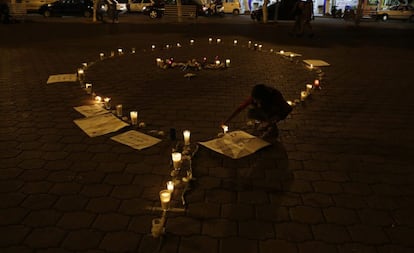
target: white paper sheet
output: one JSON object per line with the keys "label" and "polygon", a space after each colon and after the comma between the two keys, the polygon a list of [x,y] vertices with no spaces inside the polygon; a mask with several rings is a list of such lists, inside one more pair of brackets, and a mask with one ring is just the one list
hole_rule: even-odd
{"label": "white paper sheet", "polygon": [[312,63],[313,67],[319,67],[330,66],[330,64],[322,60],[312,59],[306,59],[308,60],[303,60],[303,62],[305,62],[309,67]]}
{"label": "white paper sheet", "polygon": [[141,150],[152,146],[162,141],[159,139],[134,130],[131,130],[124,133],[111,137],[111,139],[118,142],[126,145],[131,147],[135,149]]}
{"label": "white paper sheet", "polygon": [[112,114],[108,112],[107,114],[103,114],[91,117],[88,117],[80,119],[74,120],[74,123],[80,127],[89,137],[94,137],[106,134],[117,131],[120,129],[129,125]]}
{"label": "white paper sheet", "polygon": [[84,106],[73,107],[74,109],[86,117],[96,116],[99,115],[107,113],[109,113],[109,111],[103,108],[102,105],[98,104],[94,104],[90,105],[82,105]]}
{"label": "white paper sheet", "polygon": [[59,74],[57,75],[50,75],[47,81],[47,84],[55,83],[66,82],[76,82],[77,80],[77,74]]}
{"label": "white paper sheet", "polygon": [[303,55],[297,53],[291,52],[287,51],[289,52],[282,52],[284,53],[278,52],[277,53],[281,55],[290,57],[292,55],[294,57],[298,57]]}
{"label": "white paper sheet", "polygon": [[243,157],[254,153],[260,149],[269,145],[269,143],[255,136],[249,134],[243,131],[234,131],[226,134],[223,137],[204,142],[198,142],[202,145],[212,150],[225,155],[234,159],[242,158]]}

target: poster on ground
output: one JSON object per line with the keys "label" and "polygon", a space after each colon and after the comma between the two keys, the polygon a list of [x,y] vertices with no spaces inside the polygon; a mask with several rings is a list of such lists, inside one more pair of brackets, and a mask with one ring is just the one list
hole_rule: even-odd
{"label": "poster on ground", "polygon": [[77,79],[77,74],[60,74],[56,75],[50,75],[47,81],[47,84],[57,83],[66,82],[75,82],[79,79]]}
{"label": "poster on ground", "polygon": [[124,127],[129,126],[129,124],[121,120],[112,114],[108,112],[107,114],[103,114],[95,116],[78,119],[74,120],[74,123],[84,131],[88,136],[93,137],[104,135],[109,133],[118,131]]}
{"label": "poster on ground", "polygon": [[151,136],[134,130],[131,130],[124,133],[111,137],[111,139],[118,142],[131,147],[135,149],[141,150],[152,146],[160,142],[161,142],[161,140],[157,138]]}

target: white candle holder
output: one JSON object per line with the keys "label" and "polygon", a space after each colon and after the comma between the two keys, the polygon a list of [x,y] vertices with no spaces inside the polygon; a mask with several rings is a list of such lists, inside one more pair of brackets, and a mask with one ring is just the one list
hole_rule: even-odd
{"label": "white candle holder", "polygon": [[190,136],[191,134],[189,130],[185,130],[184,132],[183,130],[184,144],[186,145],[190,145]]}
{"label": "white candle holder", "polygon": [[169,181],[166,183],[167,189],[167,190],[171,192],[171,194],[174,190],[174,182],[173,181]]}
{"label": "white candle holder", "polygon": [[118,54],[119,56],[123,55],[123,49],[121,48],[118,49]]}
{"label": "white candle holder", "polygon": [[313,87],[312,84],[306,84],[306,91],[309,95],[311,92]]}
{"label": "white candle holder", "polygon": [[156,46],[155,45],[151,45],[151,50],[155,50]]}
{"label": "white candle holder", "polygon": [[182,154],[178,152],[173,152],[172,154],[172,158],[174,170],[180,170],[182,158]]}
{"label": "white candle holder", "polygon": [[225,64],[226,62],[226,67],[230,67],[231,60],[230,59],[226,59]]}
{"label": "white candle holder", "polygon": [[111,98],[107,97],[105,98],[104,99],[104,105],[105,109],[110,110],[111,108]]}
{"label": "white candle holder", "polygon": [[237,46],[238,42],[237,40],[234,40],[233,43],[234,46]]}
{"label": "white candle holder", "polygon": [[301,91],[301,94],[300,99],[302,102],[305,101],[306,97],[307,99],[308,93],[305,91]]}
{"label": "white candle holder", "polygon": [[100,53],[99,57],[100,55],[100,60],[103,60],[104,58],[104,53]]}
{"label": "white candle holder", "polygon": [[131,51],[132,54],[135,54],[136,53],[136,49],[134,48],[132,48]]}
{"label": "white candle holder", "polygon": [[219,38],[216,40],[217,44],[220,44],[221,43],[221,39]]}
{"label": "white candle holder", "polygon": [[262,45],[260,43],[258,46],[258,50],[261,51],[262,51]]}
{"label": "white candle holder", "polygon": [[226,134],[228,131],[228,126],[227,125],[222,125],[223,133],[224,134]]}
{"label": "white candle holder", "polygon": [[159,193],[161,204],[161,206],[162,210],[167,211],[169,209],[169,205],[171,200],[171,192],[168,190],[163,190]]}
{"label": "white candle holder", "polygon": [[138,123],[138,112],[136,111],[132,111],[130,112],[131,124],[133,125],[137,125]]}
{"label": "white candle holder", "polygon": [[195,42],[192,38],[190,41],[190,45],[194,45],[194,41]]}
{"label": "white candle holder", "polygon": [[92,94],[92,84],[90,83],[86,83],[85,85],[85,89],[87,93],[88,94]]}
{"label": "white candle holder", "polygon": [[117,106],[116,104],[116,113],[118,117],[122,117],[123,115],[123,108],[122,104],[118,104]]}
{"label": "white candle holder", "polygon": [[251,48],[252,42],[250,41],[248,41],[248,48]]}
{"label": "white candle holder", "polygon": [[213,39],[211,38],[208,39],[209,43],[210,44],[211,44]]}

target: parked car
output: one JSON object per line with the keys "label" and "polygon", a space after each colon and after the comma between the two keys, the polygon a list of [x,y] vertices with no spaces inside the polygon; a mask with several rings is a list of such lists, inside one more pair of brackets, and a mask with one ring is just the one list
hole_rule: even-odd
{"label": "parked car", "polygon": [[230,13],[234,15],[238,15],[240,14],[241,6],[239,0],[225,0],[222,2],[224,9],[224,13]]}
{"label": "parked car", "polygon": [[377,11],[376,16],[379,19],[386,21],[389,19],[409,20],[410,22],[414,22],[414,7],[411,5],[398,5],[390,7],[390,8]]}
{"label": "parked car", "polygon": [[26,7],[26,10],[29,12],[38,12],[40,7],[45,4],[51,3],[55,1],[56,0],[24,0],[21,2],[25,3]]}
{"label": "parked car", "polygon": [[[153,4],[149,6],[147,6],[143,9],[143,13],[153,19],[157,18],[161,18],[163,16],[165,8],[165,5],[176,5],[176,1],[175,0],[171,0],[167,2],[161,1],[157,1]],[[184,5],[195,5],[196,7],[197,16],[204,15],[203,5],[200,0],[181,0],[181,4]]]}
{"label": "parked car", "polygon": [[[279,20],[293,20],[294,18],[292,11],[295,2],[291,1],[282,1],[280,2],[272,3],[267,6],[268,14],[268,20],[275,20],[275,17]],[[261,7],[251,12],[251,18],[254,20],[258,21],[262,21],[263,17],[263,7]],[[277,18],[275,15],[277,10]]]}
{"label": "parked car", "polygon": [[93,2],[90,0],[60,0],[55,2],[47,4],[42,5],[39,10],[39,13],[45,17],[56,16],[78,16],[91,17],[93,13]]}
{"label": "parked car", "polygon": [[128,11],[131,12],[143,12],[144,9],[148,6],[150,6],[154,4],[154,1],[152,0],[129,0],[128,6]]}

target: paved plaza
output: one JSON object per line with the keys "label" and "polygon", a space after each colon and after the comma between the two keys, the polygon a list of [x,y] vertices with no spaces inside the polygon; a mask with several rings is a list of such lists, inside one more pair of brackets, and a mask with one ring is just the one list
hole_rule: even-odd
{"label": "paved plaza", "polygon": [[[218,253],[238,252],[243,253],[303,253],[308,252],[351,253],[414,253],[414,174],[413,170],[414,114],[413,93],[414,25],[402,22],[383,23],[366,20],[357,27],[342,20],[318,18],[313,22],[316,37],[295,38],[288,34],[293,25],[289,20],[266,24],[253,23],[248,17],[201,18],[180,23],[169,20],[149,20],[142,16],[121,16],[119,24],[94,24],[82,18],[59,18],[46,20],[34,15],[21,24],[0,25],[0,252],[107,253],[113,252]],[[294,101],[300,98],[300,92],[317,78],[321,78],[321,90],[312,90],[312,96],[297,104],[289,117],[279,124],[280,136],[272,145],[240,159],[231,159],[196,143],[216,138],[221,131],[220,124],[249,94],[255,83],[266,83],[281,90],[286,99]],[[125,115],[134,110],[139,112],[138,121],[146,124],[140,127],[130,126],[102,136],[89,137],[73,121],[84,117],[72,107],[94,103],[91,96],[76,82],[46,84],[50,75],[76,73],[83,63],[88,63],[85,73],[85,82],[92,83],[95,94],[112,98],[112,106],[122,103]],[[185,197],[187,205],[182,206],[179,190],[173,193],[171,207],[166,219],[164,236],[155,239],[151,234],[152,220],[161,217],[159,193],[171,177],[171,150],[178,144],[170,138],[170,129],[175,129],[181,143],[183,130],[191,130],[191,151],[199,147],[192,160],[194,181]],[[196,76],[186,79],[187,70],[158,68],[155,61],[158,57],[184,63],[192,59],[231,60],[230,68],[190,71]],[[141,151],[114,141],[110,138],[128,130],[137,130],[160,139],[160,143]],[[248,129],[245,111],[229,123],[230,131]],[[330,66],[310,70],[303,62],[306,58],[327,61]],[[276,54],[281,50],[301,54],[293,58]],[[263,45],[261,50],[254,50],[254,44]],[[100,60],[99,53],[104,53],[106,59]]]}

